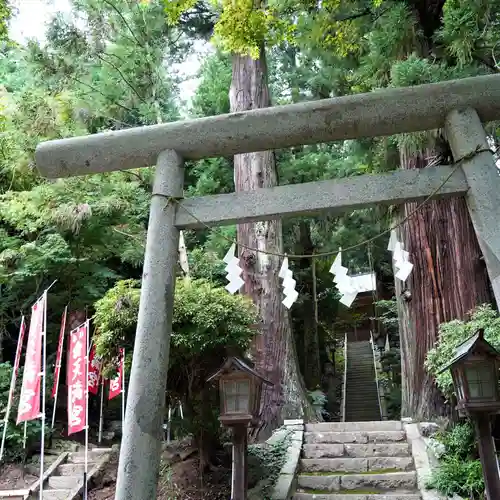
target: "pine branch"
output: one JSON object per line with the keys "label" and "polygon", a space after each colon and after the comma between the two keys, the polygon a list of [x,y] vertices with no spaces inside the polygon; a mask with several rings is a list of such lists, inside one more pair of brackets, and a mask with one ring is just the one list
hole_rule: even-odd
{"label": "pine branch", "polygon": [[121,19],[124,24],[128,29],[134,38],[138,45],[144,48],[143,44],[141,43],[134,32],[122,13],[111,0],[103,0],[106,4],[110,6],[118,15]]}
{"label": "pine branch", "polygon": [[98,89],[90,84],[80,80],[72,75],[67,75],[69,78],[89,88],[93,91],[99,94],[108,100],[111,100],[112,103],[125,110],[131,113],[134,113],[134,110],[126,106],[121,104],[108,96]]}
{"label": "pine branch", "polygon": [[369,16],[373,16],[373,21],[375,21],[388,11],[391,7],[390,6],[384,9],[383,9],[376,13],[376,12],[369,8],[367,8],[359,12],[348,15],[340,16],[334,16],[334,22],[340,22],[357,19],[362,17]]}
{"label": "pine branch", "polygon": [[142,97],[135,87],[130,82],[125,76],[121,70],[114,64],[104,58],[100,54],[96,52],[96,55],[100,60],[109,65],[118,72],[122,79],[138,98],[139,100],[145,104],[147,104],[146,100]]}

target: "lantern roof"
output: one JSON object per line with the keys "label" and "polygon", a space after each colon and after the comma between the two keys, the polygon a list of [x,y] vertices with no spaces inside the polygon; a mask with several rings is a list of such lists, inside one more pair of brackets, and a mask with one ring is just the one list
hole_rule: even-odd
{"label": "lantern roof", "polygon": [[263,377],[253,368],[253,364],[248,360],[244,360],[238,357],[231,356],[227,359],[219,370],[207,379],[207,382],[217,380],[222,376],[231,372],[236,371],[243,372],[248,374],[252,377],[258,379],[262,383],[269,386],[275,385]]}
{"label": "lantern roof", "polygon": [[454,365],[467,357],[474,352],[478,351],[483,354],[500,358],[500,353],[489,343],[484,338],[484,330],[480,329],[471,337],[458,346],[455,350],[453,358],[438,372],[441,373],[449,369]]}

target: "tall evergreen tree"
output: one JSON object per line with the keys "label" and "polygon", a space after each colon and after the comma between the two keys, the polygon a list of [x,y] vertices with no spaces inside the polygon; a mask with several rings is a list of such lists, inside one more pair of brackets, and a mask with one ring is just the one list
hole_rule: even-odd
{"label": "tall evergreen tree", "polygon": [[[237,225],[237,239],[240,244],[239,251],[245,284],[244,291],[257,306],[261,319],[261,335],[256,336],[252,350],[257,370],[273,383],[273,387],[263,390],[261,427],[254,433],[261,438],[265,438],[288,417],[303,415],[307,400],[297,361],[289,314],[282,303],[278,274],[280,265],[280,258],[265,252],[283,254],[282,221],[275,220]],[[271,106],[265,45],[269,30],[266,1],[256,0],[234,2],[225,0],[220,3],[220,10],[214,33],[222,48],[232,54],[232,79],[229,93],[230,111],[235,112],[262,108]],[[273,187],[278,184],[274,152],[269,151],[243,154],[234,156],[234,170],[235,188],[237,192]],[[184,2],[166,3],[166,8],[172,21],[176,22],[181,13],[197,2]]]}

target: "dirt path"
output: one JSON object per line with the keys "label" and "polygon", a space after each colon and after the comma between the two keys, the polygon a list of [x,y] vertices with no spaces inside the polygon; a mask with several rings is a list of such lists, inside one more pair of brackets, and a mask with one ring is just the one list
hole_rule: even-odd
{"label": "dirt path", "polygon": [[5,464],[0,469],[0,491],[5,490],[28,489],[38,478],[38,476],[33,475],[28,472],[25,472],[22,465],[14,464]]}

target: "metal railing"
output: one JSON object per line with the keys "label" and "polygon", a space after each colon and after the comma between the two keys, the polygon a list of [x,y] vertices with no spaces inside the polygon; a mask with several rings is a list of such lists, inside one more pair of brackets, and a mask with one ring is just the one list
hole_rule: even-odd
{"label": "metal railing", "polygon": [[347,369],[347,344],[348,346],[347,337],[347,333],[345,333],[344,346],[344,371],[343,378],[342,399],[341,414],[342,422],[345,422],[346,416],[346,391]]}
{"label": "metal railing", "polygon": [[383,410],[382,405],[380,392],[380,388],[378,374],[378,365],[377,361],[379,360],[379,354],[377,349],[376,349],[372,331],[370,331],[370,344],[372,349],[374,368],[375,378],[379,408],[379,411],[381,420],[384,420]]}

